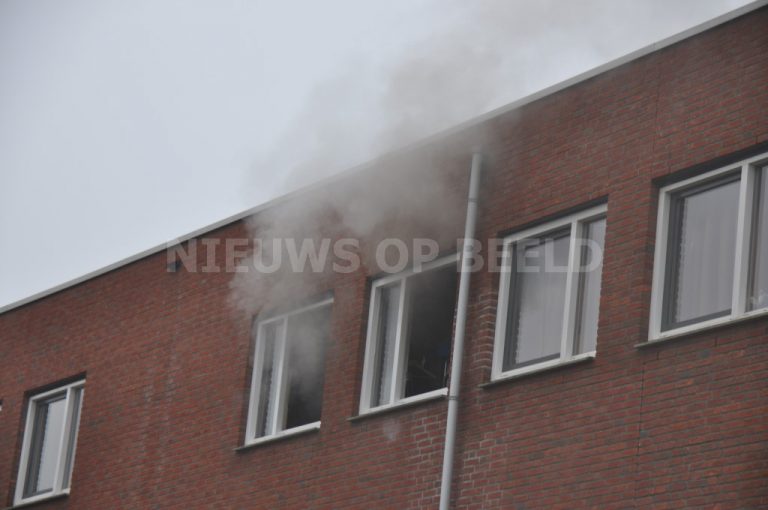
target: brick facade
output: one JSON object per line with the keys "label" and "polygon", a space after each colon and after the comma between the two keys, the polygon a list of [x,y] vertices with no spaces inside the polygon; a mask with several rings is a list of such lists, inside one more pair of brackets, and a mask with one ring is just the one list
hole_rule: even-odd
{"label": "brick facade", "polygon": [[[473,273],[453,493],[455,509],[536,509],[685,508],[768,509],[768,322],[763,318],[691,334],[663,344],[638,348],[647,338],[659,184],[768,147],[768,9],[763,8],[416,150],[441,152],[441,171],[453,172],[456,189],[464,190],[471,146],[480,139],[486,156],[477,236],[483,241],[591,203],[607,202],[608,215],[596,360],[481,388],[490,378],[499,276],[489,272]],[[232,310],[229,273],[167,272],[164,251],[0,315],[0,507],[12,505],[28,394],[86,373],[87,383],[70,496],[35,506],[48,509],[189,509],[193,508],[328,509],[412,509],[437,508],[447,401],[437,400],[352,421],[358,410],[371,274],[366,269],[321,280],[316,292],[333,291],[332,344],[327,355],[321,430],[235,452],[243,442],[252,351],[251,318]],[[242,221],[238,221],[205,235],[222,239],[249,236]]]}

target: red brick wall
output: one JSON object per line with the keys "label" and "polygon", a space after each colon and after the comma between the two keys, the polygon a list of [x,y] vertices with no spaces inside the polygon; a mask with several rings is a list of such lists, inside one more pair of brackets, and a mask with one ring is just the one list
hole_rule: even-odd
{"label": "red brick wall", "polygon": [[[441,142],[466,156],[451,162],[468,166],[469,140],[489,135],[478,232],[483,240],[594,200],[606,200],[609,207],[597,358],[592,362],[481,388],[490,376],[498,275],[480,272],[473,276],[454,492],[456,509],[768,508],[768,322],[764,319],[693,334],[655,347],[636,348],[647,336],[658,179],[768,142],[768,9],[763,9],[504,115]],[[321,431],[235,453],[243,439],[251,346],[249,318],[231,310],[228,273],[166,273],[166,254],[162,252],[0,316],[0,506],[12,504],[26,392],[86,372],[86,392],[70,497],[38,505],[42,508],[95,509],[283,508],[396,509],[437,508],[446,403],[435,401],[350,423],[358,404],[367,309],[368,278],[365,271],[334,277],[333,342],[327,360]],[[247,235],[237,222],[212,234],[223,238]]]}

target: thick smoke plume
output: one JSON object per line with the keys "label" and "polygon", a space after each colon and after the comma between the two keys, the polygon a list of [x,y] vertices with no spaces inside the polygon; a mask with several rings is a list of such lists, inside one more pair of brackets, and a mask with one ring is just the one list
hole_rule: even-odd
{"label": "thick smoke plume", "polygon": [[[679,19],[690,19],[691,9],[703,10],[716,0],[665,1],[605,0],[568,1],[441,0],[442,27],[413,44],[391,64],[375,67],[360,56],[351,60],[347,71],[316,89],[291,128],[286,131],[273,151],[254,164],[253,177],[278,174],[282,180],[277,195],[316,181],[371,158],[410,143],[637,48],[672,32],[667,27],[679,25]],[[454,136],[451,140],[452,147],[411,152],[392,157],[255,215],[247,223],[250,236],[261,241],[253,249],[257,257],[276,239],[311,240],[317,247],[324,238],[357,237],[366,275],[378,272],[370,252],[380,239],[394,237],[407,241],[420,236],[437,240],[444,252],[456,249],[455,241],[461,234],[470,152],[479,139],[463,140]],[[251,316],[311,299],[331,286],[327,266],[324,273],[295,271],[287,264],[271,275],[253,271],[236,274],[232,282],[232,297],[237,309]],[[300,378],[322,364],[324,348],[318,342],[302,344],[294,373]],[[310,375],[297,387],[303,401],[319,400],[321,393]],[[655,27],[657,33],[641,40],[637,26]],[[400,433],[385,423],[382,433],[391,440]],[[473,136],[486,137],[475,129]]]}
{"label": "thick smoke plume", "polygon": [[[640,3],[633,0],[537,1],[482,0],[470,2],[451,0],[439,2],[439,19],[431,25],[435,31],[425,34],[389,63],[373,65],[362,55],[351,58],[345,72],[316,88],[295,121],[270,153],[254,163],[252,188],[266,172],[281,179],[277,195],[311,183],[383,153],[405,145],[674,33],[680,26],[702,21],[722,9],[722,2],[714,0],[649,1]],[[315,239],[325,236],[349,235],[372,241],[386,234],[406,238],[428,234],[442,240],[460,235],[460,216],[464,210],[463,190],[456,189],[456,175],[440,170],[441,158],[428,156],[416,161],[391,160],[379,165],[375,172],[362,172],[353,183],[333,186],[253,217],[248,224],[251,236],[263,240],[293,236]],[[251,313],[264,306],[309,292],[318,275],[299,275],[286,271],[265,278],[253,272],[238,274],[233,283],[233,297],[239,308]],[[692,20],[692,10],[701,14],[702,20]],[[467,152],[466,166],[471,143],[461,149]],[[370,253],[362,253],[364,259],[370,261]],[[744,3],[733,0],[733,8]]]}

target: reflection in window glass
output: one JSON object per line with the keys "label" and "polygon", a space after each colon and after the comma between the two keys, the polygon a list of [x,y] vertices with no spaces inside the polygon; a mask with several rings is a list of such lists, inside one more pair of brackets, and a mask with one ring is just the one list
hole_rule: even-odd
{"label": "reflection in window glass", "polygon": [[396,337],[399,309],[400,284],[381,288],[378,292],[379,302],[379,319],[377,335],[376,366],[373,381],[372,406],[384,405],[391,401],[391,389],[393,374]]}
{"label": "reflection in window glass", "polygon": [[731,308],[739,194],[739,179],[731,178],[692,189],[673,197],[669,244],[670,259],[666,285],[667,293],[664,326],[668,328],[728,314]]}
{"label": "reflection in window glass", "polygon": [[66,405],[65,395],[61,395],[50,400],[37,405],[28,472],[26,482],[25,497],[43,493],[53,490],[54,484],[54,476],[62,440],[62,431],[64,424]]}
{"label": "reflection in window glass", "polygon": [[506,370],[560,357],[563,324],[569,250],[570,231],[567,230],[556,235],[541,239],[534,243],[526,242],[515,247],[515,271],[513,280],[512,309],[509,317],[510,321],[502,370]]}
{"label": "reflection in window glass", "polygon": [[581,268],[579,275],[579,288],[576,335],[574,341],[574,354],[578,354],[595,351],[597,337],[598,319],[603,261],[603,254],[606,226],[606,219],[601,219],[584,225],[584,236],[585,242],[582,249]]}
{"label": "reflection in window glass", "polygon": [[751,277],[750,296],[748,304],[749,310],[753,310],[768,307],[768,167],[764,167],[757,175],[757,190],[754,220],[755,229],[752,242],[751,259]]}
{"label": "reflection in window glass", "polygon": [[266,435],[270,433],[269,429],[274,409],[274,405],[269,404],[275,400],[272,396],[273,386],[273,376],[275,364],[275,357],[277,352],[276,345],[276,341],[278,330],[278,323],[271,323],[264,326],[263,351],[261,374],[261,383],[259,387],[259,398],[256,429],[256,436],[258,437]]}
{"label": "reflection in window glass", "polygon": [[[77,433],[79,429],[80,415],[80,410],[84,389],[81,388],[79,391],[74,391],[72,395],[74,414],[72,418],[72,423],[70,427],[68,441],[68,445],[74,445],[76,440]],[[71,482],[72,470],[74,462],[75,447],[70,447],[67,451],[63,478],[65,487],[69,487]]]}

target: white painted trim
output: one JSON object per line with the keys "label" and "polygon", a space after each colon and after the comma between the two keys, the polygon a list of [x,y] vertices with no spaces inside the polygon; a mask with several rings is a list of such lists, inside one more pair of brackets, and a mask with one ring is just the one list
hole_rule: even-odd
{"label": "white painted trim", "polygon": [[373,284],[374,287],[380,287],[388,285],[394,282],[400,281],[411,276],[433,270],[459,261],[459,253],[448,255],[423,264],[419,269],[414,268],[410,268],[398,273],[380,277],[375,280]]}
{"label": "white painted trim", "polygon": [[[649,327],[649,343],[681,336],[690,333],[715,327],[749,317],[762,314],[763,310],[746,311],[747,293],[749,288],[750,244],[753,233],[752,219],[753,215],[756,175],[768,161],[768,153],[761,154],[663,187],[659,190],[659,206],[658,210]],[[670,222],[670,214],[673,194],[709,181],[731,174],[739,173],[739,198],[734,260],[734,275],[731,311],[729,315],[662,331],[663,304],[667,269],[666,263]]]}
{"label": "white painted trim", "polygon": [[382,413],[388,410],[402,407],[406,407],[411,404],[425,400],[431,400],[443,396],[447,396],[448,392],[448,388],[446,387],[428,392],[400,399],[381,406],[369,407],[364,410],[361,408],[358,416],[364,416]]}
{"label": "white painted trim", "polygon": [[324,179],[318,181],[206,226],[101,268],[32,295],[0,307],[0,314],[40,299],[167,249],[171,245],[177,244],[202,235],[286,202],[311,191],[346,178],[350,175],[374,167],[382,162],[401,154],[411,151],[465,130],[549,96],[638,59],[697,35],[768,5],[768,0],[757,0],[748,4],[644,47],[512,102],[415,142]]}
{"label": "white painted trim", "polygon": [[739,324],[750,320],[764,317],[768,317],[768,307],[766,307],[748,312],[736,318],[724,317],[709,320],[664,332],[657,338],[636,344],[635,347],[641,348],[650,345],[663,343],[677,339],[699,331],[712,330],[722,327]]}
{"label": "white painted trim", "polygon": [[510,245],[523,240],[541,237],[546,234],[560,230],[569,225],[575,222],[584,223],[606,215],[607,209],[607,204],[602,204],[597,206],[591,207],[556,219],[509,235],[504,238],[504,245]]}
{"label": "white painted trim", "polygon": [[[289,432],[306,430],[311,424],[301,426],[288,429],[283,429],[287,407],[284,397],[287,373],[285,366],[287,343],[287,328],[289,319],[315,309],[332,306],[334,298],[328,298],[297,309],[258,321],[255,327],[257,332],[255,341],[248,410],[247,416],[244,442],[245,446],[262,442],[270,438],[281,437]],[[266,418],[264,436],[256,437],[256,426],[260,419],[259,412],[259,401],[266,348],[265,327],[273,323],[277,323],[274,341],[272,379],[269,398],[275,410],[270,417],[269,410],[269,403],[265,406]],[[318,428],[320,422],[316,422]]]}
{"label": "white painted trim", "polygon": [[556,367],[569,365],[587,359],[594,359],[596,356],[596,351],[583,353],[565,358],[555,359],[507,371],[492,379],[492,383],[509,379],[514,379],[527,374],[546,371]]}
{"label": "white painted trim", "polygon": [[[584,224],[607,217],[608,204],[601,204],[509,235],[503,240],[502,263],[500,271],[500,280],[491,375],[491,381],[494,381],[571,362],[575,359],[580,359],[585,354],[573,355],[573,346],[575,331],[578,296],[578,284],[576,276],[581,265],[581,253],[578,242],[584,231]],[[514,262],[512,252],[514,245],[529,239],[536,239],[561,230],[566,226],[570,228],[569,239],[569,254],[565,293],[565,301],[559,358],[515,369],[503,371],[503,362],[506,346],[506,328],[512,288],[511,281]]]}
{"label": "white painted trim", "polygon": [[319,430],[321,427],[321,421],[311,423],[283,430],[274,434],[264,436],[254,439],[247,440],[243,446],[245,447],[260,444],[267,443],[275,441],[312,430]]}
{"label": "white painted trim", "polygon": [[328,298],[324,299],[305,306],[275,315],[270,315],[266,316],[262,319],[258,320],[259,324],[264,324],[285,319],[291,316],[303,313],[314,309],[333,304],[334,300],[333,296]]}
{"label": "white painted trim", "polygon": [[[407,280],[412,276],[417,275],[456,263],[459,259],[459,254],[451,254],[422,265],[418,270],[411,268],[402,272],[377,279],[371,285],[368,326],[366,336],[366,342],[359,410],[360,415],[366,414],[406,402],[410,402],[418,396],[435,394],[437,390],[420,395],[404,398],[400,398],[404,391],[405,360],[408,341],[405,337],[409,318],[406,305],[409,298],[409,294]],[[377,334],[382,320],[380,310],[380,291],[382,287],[389,286],[395,284],[400,285],[400,289],[398,301],[398,314],[391,383],[388,393],[387,403],[379,406],[371,406],[372,389],[375,383],[374,378],[377,362],[376,358],[378,343]]]}
{"label": "white painted trim", "polygon": [[[77,413],[81,410],[83,401],[85,380],[83,379],[34,395],[30,397],[27,406],[27,410],[19,469],[16,481],[16,489],[14,497],[14,505],[23,505],[59,496],[63,494],[69,494],[69,483],[65,484],[62,478],[64,465],[69,450],[73,450],[72,468],[74,472],[74,454],[76,450],[77,437],[79,430],[75,430],[72,444],[69,444],[70,430],[75,412],[73,405],[73,396],[75,389],[82,392]],[[34,425],[37,412],[37,403],[62,394],[64,395],[65,404],[64,421],[61,432],[62,436],[57,456],[52,491],[25,498],[23,495],[29,461],[30,451]],[[77,427],[79,429],[80,420],[78,420]]]}
{"label": "white painted trim", "polygon": [[649,335],[651,339],[660,338],[661,332],[661,323],[663,311],[663,302],[664,286],[666,275],[666,265],[664,260],[667,252],[668,230],[671,202],[670,193],[661,192],[659,200],[657,216],[656,237],[656,241],[654,253],[654,259],[650,313]]}

